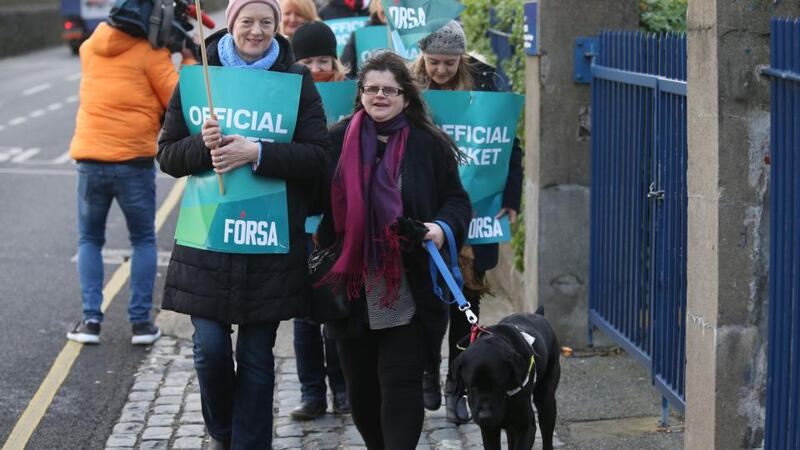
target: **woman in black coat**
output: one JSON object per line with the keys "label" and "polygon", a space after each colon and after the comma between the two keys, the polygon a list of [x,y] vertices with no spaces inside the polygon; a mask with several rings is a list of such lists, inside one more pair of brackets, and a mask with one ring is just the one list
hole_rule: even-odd
{"label": "woman in black coat", "polygon": [[[347,79],[353,79],[358,72],[356,43],[355,32],[352,32],[344,48],[340,59],[344,66],[349,68],[347,75]],[[379,26],[387,24],[387,20],[383,6],[380,1],[376,0],[370,3],[369,8],[370,16],[366,26]]]}
{"label": "woman in black coat", "polygon": [[320,19],[324,21],[341,18],[346,18],[364,16],[368,15],[369,0],[330,0],[325,6],[320,9],[319,13]]}
{"label": "woman in black coat", "polygon": [[[451,21],[419,42],[422,53],[415,62],[412,70],[419,81],[430,90],[497,91],[495,69],[466,54],[466,38],[459,22]],[[485,274],[498,264],[498,244],[471,245],[473,256],[473,274],[470,278],[483,287],[464,287],[464,294],[474,313],[479,314],[481,297],[485,290]],[[523,175],[522,156],[519,140],[514,139],[501,209],[497,214],[498,218],[508,214],[511,223],[515,222],[520,207]],[[461,352],[457,344],[471,329],[463,313],[454,305],[450,309],[450,322],[448,367],[452,367],[452,363]],[[456,423],[466,423],[470,418],[463,392],[454,392],[454,384],[448,373],[445,389],[447,420]],[[426,370],[424,382],[426,408],[433,410],[440,408],[441,400],[439,358],[435,358]]]}
{"label": "woman in black coat", "polygon": [[[200,134],[190,135],[183,117],[180,90],[176,89],[169,105],[159,142],[158,161],[163,171],[177,178],[213,170],[220,174],[244,166],[251,167],[255,175],[286,180],[290,248],[288,254],[234,254],[209,251],[176,244],[170,261],[165,284],[163,308],[191,315],[194,327],[194,359],[201,391],[203,417],[212,440],[210,448],[263,449],[271,446],[274,378],[273,346],[279,321],[308,315],[308,279],[306,267],[307,252],[304,240],[304,224],[315,183],[328,173],[329,140],[321,100],[307,68],[295,64],[288,40],[275,33],[276,24],[280,23],[280,8],[275,0],[248,1],[232,0],[227,9],[228,31],[218,32],[207,39],[209,64],[301,74],[302,81],[297,120],[291,143],[255,143],[238,136],[223,136],[217,121],[207,119]],[[235,370],[230,337],[232,324],[238,324]],[[280,86],[253,86],[253,89],[280,89]]]}
{"label": "woman in black coat", "polygon": [[423,422],[422,377],[424,364],[441,343],[432,337],[444,332],[447,322],[447,307],[434,295],[427,254],[422,245],[423,239],[431,239],[439,249],[445,242],[445,234],[437,221],[445,222],[453,231],[457,244],[463,242],[472,208],[458,174],[459,153],[452,141],[431,122],[420,93],[402,58],[385,51],[368,60],[359,73],[359,94],[353,116],[331,129],[333,156],[336,167],[331,177],[329,205],[318,230],[318,244],[325,249],[335,245],[338,257],[331,270],[324,279],[346,292],[353,302],[351,315],[346,319],[328,324],[328,330],[336,339],[354,421],[368,448],[406,450],[416,448]]}

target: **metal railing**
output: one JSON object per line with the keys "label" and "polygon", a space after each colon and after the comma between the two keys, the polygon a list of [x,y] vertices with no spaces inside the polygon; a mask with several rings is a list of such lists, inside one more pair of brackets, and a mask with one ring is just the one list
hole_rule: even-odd
{"label": "metal railing", "polygon": [[603,330],[629,353],[651,368],[653,384],[663,393],[662,422],[666,422],[669,403],[681,411],[685,408],[685,349],[687,198],[686,181],[687,147],[686,96],[686,39],[684,35],[655,35],[636,32],[605,32],[600,35],[592,68],[592,149],[589,338],[591,343],[593,326]]}
{"label": "metal railing", "polygon": [[800,19],[776,19],[771,21],[771,67],[761,72],[772,77],[771,84],[771,182],[770,190],[771,226],[769,293],[769,316],[768,367],[765,449],[797,449],[800,443],[800,301],[800,204]]}

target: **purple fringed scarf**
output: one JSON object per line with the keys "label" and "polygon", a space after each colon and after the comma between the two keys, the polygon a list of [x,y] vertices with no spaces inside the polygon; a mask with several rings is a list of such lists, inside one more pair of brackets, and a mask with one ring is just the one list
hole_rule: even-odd
{"label": "purple fringed scarf", "polygon": [[[397,219],[403,212],[401,195],[397,185],[410,127],[403,113],[389,121],[381,123],[376,122],[367,115],[364,110],[359,110],[353,117],[345,132],[342,152],[332,181],[331,194],[333,222],[341,246],[341,253],[331,270],[319,283],[344,283],[349,299],[356,299],[364,286],[369,265],[375,268],[377,276],[382,277],[386,284],[386,295],[381,299],[380,306],[392,308],[398,297],[402,274],[402,263],[396,225]],[[377,163],[377,138],[378,134],[388,136],[385,153]]]}

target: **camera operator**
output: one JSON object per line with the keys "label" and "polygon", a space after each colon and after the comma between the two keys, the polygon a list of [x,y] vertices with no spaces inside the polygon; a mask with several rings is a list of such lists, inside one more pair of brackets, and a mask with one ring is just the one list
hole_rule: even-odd
{"label": "camera operator", "polygon": [[[169,13],[159,20],[166,4],[160,0],[118,0],[111,12],[108,23],[100,24],[91,36],[80,48],[82,75],[80,86],[80,105],[77,115],[75,133],[70,146],[70,155],[77,161],[78,179],[78,272],[81,290],[83,317],[67,335],[68,339],[87,344],[98,344],[103,316],[101,309],[104,275],[101,251],[105,241],[106,218],[112,202],[115,198],[125,217],[133,250],[128,315],[132,328],[131,344],[149,345],[160,337],[161,333],[151,320],[152,294],[156,271],[156,240],[154,220],[156,207],[154,158],[156,154],[156,140],[167,105],[178,82],[178,75],[172,61],[168,41],[185,42],[186,28],[174,30],[177,17],[169,0]],[[183,49],[183,64],[195,63],[191,51]]]}

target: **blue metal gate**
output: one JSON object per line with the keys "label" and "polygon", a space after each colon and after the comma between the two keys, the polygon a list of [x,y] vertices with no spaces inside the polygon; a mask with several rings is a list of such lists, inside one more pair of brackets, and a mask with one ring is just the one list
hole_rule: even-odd
{"label": "blue metal gate", "polygon": [[651,368],[652,382],[663,393],[663,422],[670,404],[684,411],[686,284],[687,195],[686,186],[687,143],[686,103],[686,39],[684,35],[656,35],[633,32],[605,32],[600,35],[592,68],[592,145],[589,322],[589,336],[591,344],[593,326],[603,330],[629,353]]}
{"label": "blue metal gate", "polygon": [[770,259],[768,369],[765,449],[796,449],[800,444],[800,286],[800,19],[773,19],[771,26],[771,67],[763,72],[772,76],[771,89],[771,179],[770,194],[771,216],[771,238]]}

